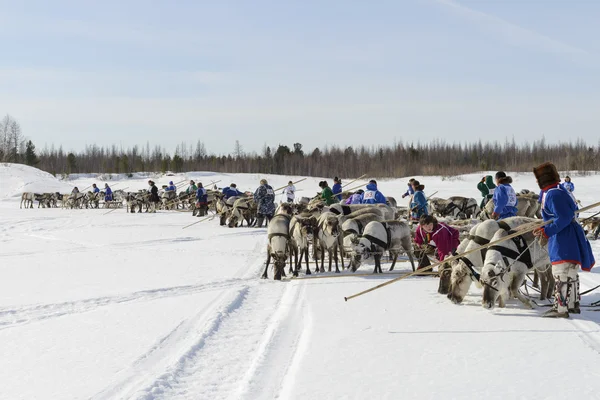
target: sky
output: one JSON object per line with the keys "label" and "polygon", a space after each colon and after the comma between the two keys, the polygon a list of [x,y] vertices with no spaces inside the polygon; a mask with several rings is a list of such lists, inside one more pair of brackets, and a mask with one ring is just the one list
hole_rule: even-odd
{"label": "sky", "polygon": [[200,0],[0,1],[0,114],[11,114],[20,124],[24,134],[40,147],[53,143],[69,150],[80,150],[89,144],[130,146],[151,143],[172,151],[177,143],[202,141],[210,153],[231,154],[237,139],[246,152],[259,151],[266,145],[302,143],[305,149],[335,145],[388,145],[396,141],[424,143],[436,139],[459,142],[513,139],[529,143],[544,136],[549,143],[582,138],[591,144],[598,143],[600,122],[600,24],[600,2],[593,0],[373,0],[205,1]]}

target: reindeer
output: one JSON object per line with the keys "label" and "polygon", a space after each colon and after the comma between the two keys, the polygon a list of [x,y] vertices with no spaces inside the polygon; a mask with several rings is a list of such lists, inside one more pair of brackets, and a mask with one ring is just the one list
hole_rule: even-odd
{"label": "reindeer", "polygon": [[30,192],[23,192],[22,195],[21,199],[20,208],[22,208],[23,204],[24,202],[25,204],[25,208],[33,208],[33,202],[35,197],[34,193]]}
{"label": "reindeer", "polygon": [[429,200],[432,214],[436,214],[442,217],[452,216],[453,218],[464,219],[475,217],[480,211],[479,206],[476,199],[457,196],[454,196],[447,199],[435,198],[435,197]]}
{"label": "reindeer", "polygon": [[99,208],[99,202],[102,195],[103,198],[104,192],[92,193],[94,192],[88,191],[87,195],[90,203],[91,203],[91,208]]}
{"label": "reindeer", "polygon": [[392,208],[395,209],[397,208],[397,202],[395,198],[390,196],[386,196],[386,204]]}
{"label": "reindeer", "polygon": [[230,197],[225,201],[222,194],[215,194],[215,209],[216,213],[220,216],[220,225],[223,226],[227,225],[227,220],[229,216],[232,207],[236,200],[240,198],[239,196],[234,196]]}
{"label": "reindeer", "polygon": [[[516,207],[517,207],[517,216],[532,218],[538,217],[539,218],[541,217],[540,204],[538,203],[536,198],[531,195],[518,195]],[[492,198],[488,202],[479,214],[479,219],[483,221],[491,218],[494,208],[494,203]]]}
{"label": "reindeer", "polygon": [[405,221],[390,221],[380,222],[374,221],[367,224],[361,236],[354,239],[351,254],[351,270],[354,272],[359,268],[363,259],[367,259],[372,255],[374,256],[375,266],[373,273],[382,273],[381,266],[381,259],[382,255],[385,251],[389,251],[393,258],[392,264],[389,271],[393,270],[399,254],[402,250],[408,254],[414,272],[415,269],[414,260],[412,254],[411,228]]}
{"label": "reindeer", "polygon": [[[324,262],[325,252],[327,252],[329,257],[329,267],[328,271],[331,272],[333,258],[335,261],[336,273],[340,272],[338,265],[338,251],[341,247],[340,235],[341,231],[341,227],[338,219],[336,215],[330,212],[326,212],[321,214],[318,220],[317,241],[321,257],[321,265],[320,272],[324,273]],[[343,256],[340,251],[342,268],[344,268]],[[317,267],[315,271],[319,271]]]}
{"label": "reindeer", "polygon": [[274,280],[281,280],[283,275],[285,277],[285,265],[288,257],[291,253],[291,241],[289,233],[290,217],[284,214],[278,214],[273,217],[269,223],[267,231],[268,235],[267,258],[265,269],[262,278],[264,279],[268,279],[268,268],[272,257],[274,261]]}
{"label": "reindeer", "polygon": [[[318,225],[317,219],[312,214],[306,213],[308,214],[296,215],[291,218],[290,227],[290,234],[292,242],[292,250],[295,260],[295,267],[293,271],[290,264],[290,273],[297,277],[301,266],[303,256],[306,262],[306,274],[310,276],[311,272],[309,265],[309,248],[310,242],[314,240]],[[313,245],[313,259],[317,264],[316,247],[316,242]],[[318,271],[318,263],[317,268]]]}
{"label": "reindeer", "polygon": [[[341,216],[337,218],[340,220],[343,234],[343,254],[345,255],[347,250],[352,248],[352,241],[362,234],[366,225],[370,222],[375,221],[383,221],[385,220],[381,214],[377,212],[369,212],[369,208],[364,210],[360,210],[347,216]],[[373,211],[378,209],[372,209]],[[351,218],[347,217],[354,216]]]}
{"label": "reindeer", "polygon": [[256,218],[256,211],[257,209],[255,201],[251,198],[245,198],[237,198],[233,204],[232,208],[230,213],[228,225],[230,228],[237,227],[239,222],[242,227],[244,219],[248,227],[252,226]]}
{"label": "reindeer", "polygon": [[[530,269],[536,269],[544,276],[551,268],[551,262],[547,251],[543,249],[538,240],[534,237],[532,232],[527,232],[510,240],[506,240],[488,248],[485,258],[480,279],[483,287],[482,307],[492,309],[497,301],[500,307],[505,307],[505,303],[508,297],[515,297],[528,308],[533,308],[529,300],[518,291]],[[501,240],[512,232],[501,229],[494,234],[491,241]],[[545,287],[542,279],[542,297],[551,297],[554,284]],[[529,222],[524,220],[523,224]]]}

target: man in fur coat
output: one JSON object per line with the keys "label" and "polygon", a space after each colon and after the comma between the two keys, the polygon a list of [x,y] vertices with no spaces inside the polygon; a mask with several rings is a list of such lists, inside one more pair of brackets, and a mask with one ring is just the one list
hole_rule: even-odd
{"label": "man in fur coat", "polygon": [[542,193],[542,214],[544,222],[552,219],[551,223],[534,231],[534,235],[547,237],[548,241],[548,251],[552,265],[552,271],[556,281],[554,307],[542,315],[545,317],[562,318],[568,318],[570,313],[580,313],[578,267],[581,267],[585,272],[591,270],[595,262],[590,245],[581,226],[577,222],[575,213],[578,209],[577,203],[571,192],[559,184],[560,178],[555,166],[550,163],[545,163],[533,169],[533,170]]}

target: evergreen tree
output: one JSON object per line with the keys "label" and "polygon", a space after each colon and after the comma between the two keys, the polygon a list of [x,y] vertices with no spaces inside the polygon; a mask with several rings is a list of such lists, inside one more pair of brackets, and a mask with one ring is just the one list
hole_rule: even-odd
{"label": "evergreen tree", "polygon": [[30,166],[34,166],[38,164],[40,160],[39,160],[35,151],[35,147],[31,140],[29,140],[26,145],[25,156],[25,160],[26,164]]}

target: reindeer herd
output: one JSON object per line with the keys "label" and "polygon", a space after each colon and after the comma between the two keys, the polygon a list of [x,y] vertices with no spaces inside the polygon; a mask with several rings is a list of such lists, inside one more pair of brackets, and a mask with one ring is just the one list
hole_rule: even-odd
{"label": "reindeer herd", "polygon": [[[262,278],[268,278],[269,265],[273,265],[274,279],[278,280],[286,277],[286,266],[289,262],[288,273],[297,278],[304,262],[306,276],[315,272],[325,272],[325,254],[328,259],[328,271],[332,272],[332,262],[337,273],[346,268],[354,273],[368,258],[373,258],[374,266],[373,273],[382,273],[381,260],[386,253],[389,257],[392,271],[400,255],[406,255],[415,272],[415,258],[422,255],[422,250],[413,241],[415,225],[407,221],[408,209],[381,204],[375,205],[346,205],[336,204],[327,206],[317,199],[306,200],[297,204],[280,206],[268,226],[267,262]],[[461,242],[457,252],[468,254],[448,263],[442,263],[438,269],[439,282],[438,291],[457,304],[463,302],[472,283],[483,289],[481,302],[485,308],[504,307],[508,299],[515,298],[527,307],[532,308],[532,299],[520,291],[527,277],[532,280],[532,287],[539,291],[539,300],[551,299],[554,287],[550,259],[545,244],[528,232],[484,249],[469,253],[469,251],[503,238],[529,226],[540,217],[540,207],[536,194],[524,189],[519,195],[519,216],[497,221],[489,218],[494,205],[487,204],[484,210],[480,210],[475,200],[461,197],[452,197],[448,199],[430,199],[431,212],[461,233]],[[315,266],[311,272],[309,257]]]}
{"label": "reindeer herd", "polygon": [[125,191],[116,190],[113,194],[114,201],[104,201],[105,196],[103,192],[94,193],[90,191],[86,193],[79,192],[68,194],[62,194],[58,192],[50,193],[40,193],[26,192],[21,195],[20,209],[25,205],[25,208],[34,208],[34,202],[38,202],[38,208],[62,208],[77,209],[100,208],[100,204],[103,208],[121,207],[125,196]]}
{"label": "reindeer herd", "polygon": [[[415,225],[408,221],[409,209],[397,206],[393,198],[389,197],[387,204],[365,205],[334,204],[328,207],[319,197],[303,198],[295,204],[282,203],[268,225],[267,261],[262,278],[268,278],[269,265],[273,265],[274,279],[279,280],[286,277],[286,265],[290,265],[287,273],[297,277],[303,268],[306,275],[325,272],[333,270],[337,273],[346,268],[354,272],[372,257],[374,266],[373,273],[382,273],[381,258],[387,254],[393,270],[399,257],[405,255],[415,271],[415,256],[421,257],[425,249],[418,248],[413,241]],[[517,298],[526,306],[531,307],[531,301],[519,291],[528,274],[533,275],[533,288],[539,288],[541,301],[551,297],[554,284],[549,257],[544,243],[540,243],[530,232],[482,250],[470,253],[454,261],[440,265],[437,272],[439,279],[438,293],[446,295],[453,303],[462,303],[472,283],[483,288],[482,303],[487,309],[499,304],[502,308],[508,298]],[[462,241],[456,252],[460,254],[499,239],[540,218],[540,205],[537,194],[524,189],[518,195],[518,216],[498,222],[490,218],[493,210],[493,201],[488,202],[482,210],[475,199],[456,196],[447,199],[429,198],[429,211],[460,232]],[[23,193],[20,207],[33,208],[33,202],[38,201],[38,207],[90,208],[126,206],[127,212],[149,210],[148,191],[130,192],[115,190],[113,203],[102,203],[103,194],[90,192],[67,195],[58,193]],[[209,209],[214,214],[206,219],[219,218],[220,225],[232,228],[254,225],[257,214],[257,206],[252,196],[231,197],[226,199],[220,191],[208,190]],[[191,211],[194,216],[198,211],[193,194],[161,191],[161,209]],[[346,198],[353,193],[342,193]]]}

